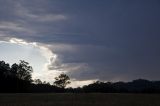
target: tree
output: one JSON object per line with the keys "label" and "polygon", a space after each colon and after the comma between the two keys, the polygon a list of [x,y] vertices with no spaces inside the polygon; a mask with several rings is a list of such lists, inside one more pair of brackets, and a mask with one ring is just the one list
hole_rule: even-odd
{"label": "tree", "polygon": [[36,84],[42,84],[42,81],[39,79],[35,79],[34,82]]}
{"label": "tree", "polygon": [[33,72],[33,69],[30,65],[29,67],[29,63],[24,61],[25,60],[20,60],[20,62],[21,63],[17,64],[16,63],[11,66],[11,71],[12,75],[22,80],[28,81],[32,81],[31,73]]}
{"label": "tree", "polygon": [[61,74],[57,77],[55,79],[54,85],[56,85],[56,86],[61,88],[65,88],[66,86],[67,85],[71,83],[70,80],[69,76],[67,76],[67,75],[63,73]]}
{"label": "tree", "polygon": [[[10,65],[9,64],[4,62],[5,61],[0,61],[0,79],[7,78],[8,74],[9,76],[10,69]],[[1,79],[0,81],[2,81]]]}
{"label": "tree", "polygon": [[17,78],[18,78],[18,73],[19,65],[15,63],[11,66],[11,71],[10,72],[12,77]]}

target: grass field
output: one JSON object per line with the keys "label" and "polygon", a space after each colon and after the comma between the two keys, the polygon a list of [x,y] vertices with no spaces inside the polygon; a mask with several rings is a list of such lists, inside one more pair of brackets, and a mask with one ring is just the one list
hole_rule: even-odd
{"label": "grass field", "polygon": [[156,94],[0,94],[0,106],[160,106],[160,95]]}

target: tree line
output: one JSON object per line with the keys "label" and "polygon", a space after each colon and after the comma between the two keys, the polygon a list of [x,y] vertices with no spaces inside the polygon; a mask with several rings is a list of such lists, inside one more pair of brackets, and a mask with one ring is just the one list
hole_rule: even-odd
{"label": "tree line", "polygon": [[51,84],[45,81],[43,82],[39,79],[34,79],[33,81],[32,76],[33,69],[29,64],[29,63],[23,60],[19,60],[21,61],[17,64],[17,62],[10,66],[10,64],[9,64],[4,61],[0,61],[0,92],[3,93],[44,93],[48,92],[62,93],[66,92],[77,93],[90,93],[94,92],[103,93],[160,93],[160,81],[151,81],[143,79],[140,79],[134,80],[130,82],[106,82],[98,81],[91,83],[93,84],[86,85],[82,87],[74,88],[66,88],[67,85],[71,83],[70,80],[69,76],[63,73],[56,77],[54,82]]}

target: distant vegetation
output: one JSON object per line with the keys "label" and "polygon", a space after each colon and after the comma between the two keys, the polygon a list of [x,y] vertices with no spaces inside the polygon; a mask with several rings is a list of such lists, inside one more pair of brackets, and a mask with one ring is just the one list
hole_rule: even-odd
{"label": "distant vegetation", "polygon": [[0,61],[0,92],[3,93],[28,93],[37,93],[42,92],[40,93],[53,92],[57,92],[55,93],[64,92],[83,93],[90,93],[94,92],[105,93],[160,93],[160,81],[150,81],[142,79],[133,80],[132,82],[113,82],[115,83],[109,82],[103,82],[97,81],[85,86],[77,88],[65,88],[67,84],[70,84],[70,79],[67,75],[63,73],[57,77],[55,79],[52,86],[50,83],[44,81],[43,83],[40,79],[37,79],[33,80],[32,78],[32,74],[33,70],[29,63],[22,60],[21,60],[19,64],[16,63],[10,66],[9,64],[3,61]]}

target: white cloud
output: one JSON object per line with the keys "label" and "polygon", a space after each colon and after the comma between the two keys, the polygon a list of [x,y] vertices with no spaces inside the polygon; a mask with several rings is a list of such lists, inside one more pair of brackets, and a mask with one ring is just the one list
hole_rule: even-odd
{"label": "white cloud", "polygon": [[28,43],[25,41],[24,40],[15,38],[12,38],[8,41],[11,43],[18,44],[29,45],[31,43]]}
{"label": "white cloud", "polygon": [[[22,39],[15,38],[11,38],[7,41],[1,41],[1,43],[11,43],[19,45],[31,46],[32,47],[38,49],[41,54],[46,60],[47,63],[44,63],[43,69],[35,72],[33,72],[33,79],[38,78],[42,80],[43,81],[47,81],[52,82],[56,76],[57,76],[64,71],[59,71],[62,66],[61,62],[59,61],[57,57],[58,57],[58,55],[52,52],[47,46],[47,45],[35,42],[28,42]],[[52,67],[52,70],[49,69],[49,67]],[[38,67],[40,66],[35,66]]]}
{"label": "white cloud", "polygon": [[56,67],[58,69],[59,66],[60,68],[61,64],[62,63],[58,62],[57,54],[53,53],[48,47],[47,49],[47,45],[42,44],[34,42],[28,42],[24,40],[15,38],[12,38],[8,41],[11,43],[22,45],[29,45],[34,47],[40,49],[40,54],[41,52],[42,56],[44,56],[48,62],[49,63],[44,64],[44,70],[48,70],[47,71],[49,70],[48,66],[52,67]]}

